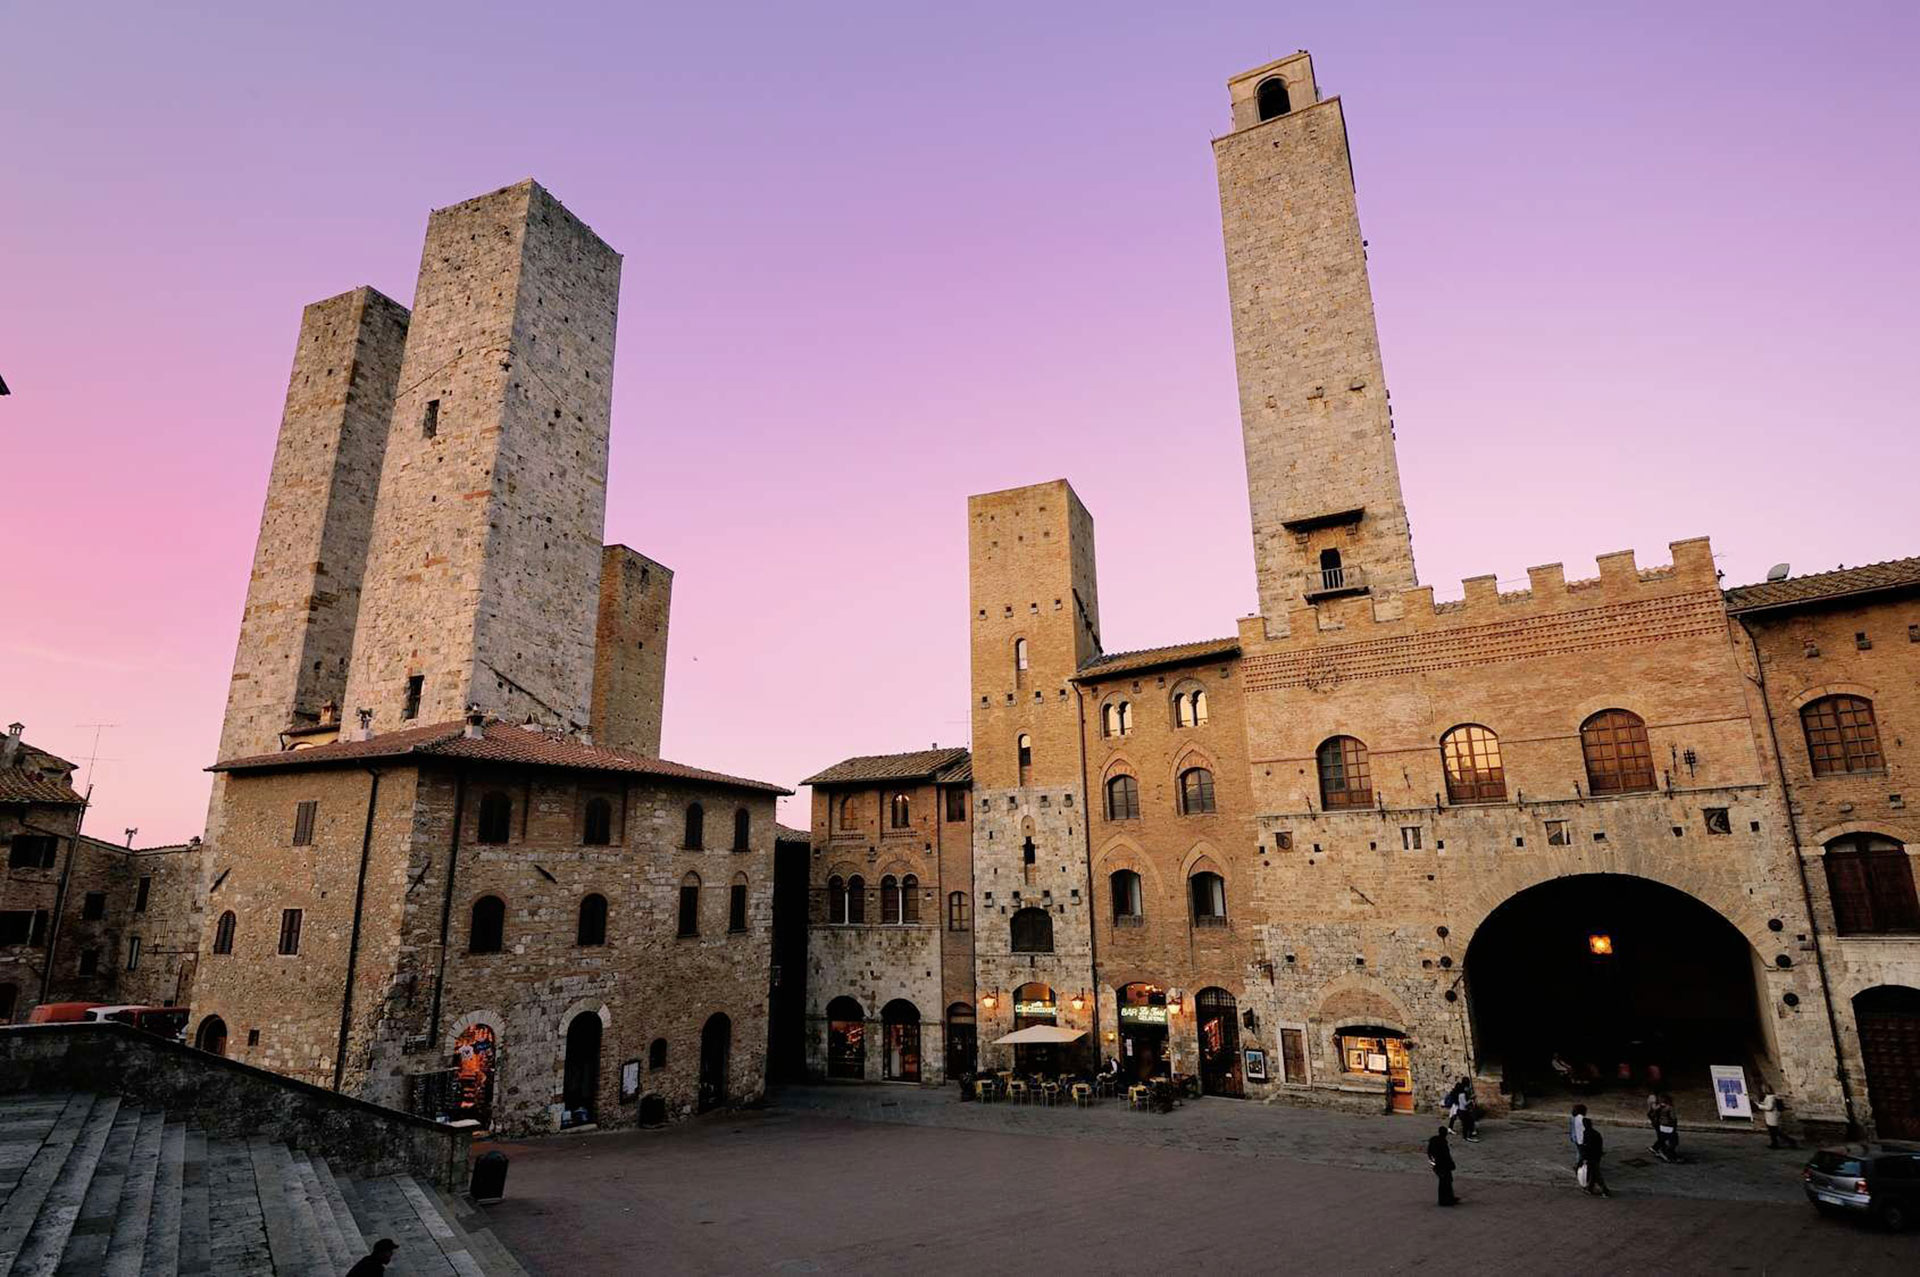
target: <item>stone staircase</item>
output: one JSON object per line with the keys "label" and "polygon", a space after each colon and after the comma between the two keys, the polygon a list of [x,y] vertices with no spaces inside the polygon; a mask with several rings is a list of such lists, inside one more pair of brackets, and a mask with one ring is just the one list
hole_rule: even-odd
{"label": "stone staircase", "polygon": [[222,1138],[113,1096],[26,1093],[0,1096],[0,1275],[152,1277],[174,1274],[342,1274],[383,1236],[400,1245],[387,1274],[444,1277],[526,1277],[523,1269],[468,1202],[410,1175],[353,1176],[333,1170],[326,1160],[263,1138]]}

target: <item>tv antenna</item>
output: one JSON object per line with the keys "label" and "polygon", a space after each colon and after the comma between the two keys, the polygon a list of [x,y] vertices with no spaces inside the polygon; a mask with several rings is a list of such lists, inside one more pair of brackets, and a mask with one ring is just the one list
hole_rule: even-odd
{"label": "tv antenna", "polygon": [[83,788],[91,788],[94,764],[98,761],[118,761],[111,758],[104,758],[98,754],[99,743],[104,730],[117,727],[117,724],[105,723],[75,725],[80,729],[93,728],[93,737],[89,752],[81,761],[85,761],[86,767]]}

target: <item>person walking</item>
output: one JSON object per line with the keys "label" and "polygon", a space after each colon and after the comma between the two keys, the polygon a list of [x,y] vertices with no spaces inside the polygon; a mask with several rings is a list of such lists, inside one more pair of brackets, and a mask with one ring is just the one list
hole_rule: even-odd
{"label": "person walking", "polygon": [[1769,1089],[1763,1096],[1758,1106],[1769,1138],[1769,1148],[1796,1147],[1796,1142],[1782,1132],[1782,1119],[1786,1104],[1776,1091]]}
{"label": "person walking", "polygon": [[1587,1106],[1583,1103],[1576,1103],[1571,1109],[1569,1128],[1569,1140],[1575,1152],[1575,1164],[1576,1170],[1581,1163],[1584,1132],[1587,1124]]}
{"label": "person walking", "polygon": [[1660,1101],[1660,1095],[1657,1088],[1649,1087],[1646,1103],[1646,1111],[1653,1142],[1649,1147],[1650,1152],[1659,1153],[1661,1145],[1659,1130],[1658,1112]]}
{"label": "person walking", "polygon": [[1585,1121],[1580,1148],[1581,1154],[1581,1166],[1585,1172],[1585,1190],[1590,1195],[1598,1195],[1610,1198],[1611,1194],[1605,1182],[1602,1166],[1604,1158],[1604,1141],[1597,1124]]}
{"label": "person walking", "polygon": [[1656,1141],[1655,1152],[1664,1162],[1673,1163],[1679,1161],[1678,1150],[1677,1115],[1670,1095],[1661,1093],[1655,1113]]}
{"label": "person walking", "polygon": [[1471,1142],[1478,1142],[1477,1128],[1476,1101],[1471,1078],[1467,1076],[1461,1076],[1456,1085],[1454,1102],[1455,1111],[1461,1122],[1461,1127],[1464,1138]]}
{"label": "person walking", "polygon": [[1444,1207],[1455,1205],[1460,1199],[1454,1195],[1452,1179],[1455,1166],[1449,1147],[1450,1128],[1442,1124],[1427,1144],[1427,1158],[1437,1178],[1438,1205]]}
{"label": "person walking", "polygon": [[396,1243],[390,1239],[382,1238],[374,1244],[369,1254],[359,1260],[348,1271],[345,1277],[382,1277],[398,1248]]}

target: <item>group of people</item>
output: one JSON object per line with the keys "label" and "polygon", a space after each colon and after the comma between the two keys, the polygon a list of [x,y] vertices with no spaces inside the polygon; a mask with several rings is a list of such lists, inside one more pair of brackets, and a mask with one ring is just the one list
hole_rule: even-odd
{"label": "group of people", "polygon": [[1647,1101],[1647,1116],[1653,1132],[1653,1141],[1648,1150],[1663,1162],[1674,1163],[1679,1161],[1678,1144],[1678,1119],[1670,1095],[1663,1092],[1650,1092]]}

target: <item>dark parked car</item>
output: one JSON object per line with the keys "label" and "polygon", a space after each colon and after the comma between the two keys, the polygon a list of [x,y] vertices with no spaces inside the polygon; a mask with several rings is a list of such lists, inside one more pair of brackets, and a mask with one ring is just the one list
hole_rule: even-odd
{"label": "dark parked car", "polygon": [[1823,1213],[1846,1211],[1863,1213],[1897,1232],[1920,1220],[1920,1143],[1878,1142],[1869,1144],[1838,1146],[1817,1151],[1803,1170],[1804,1187],[1809,1200]]}

